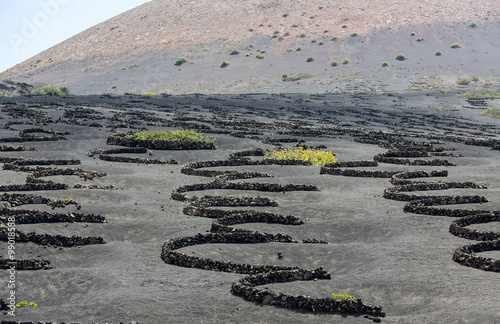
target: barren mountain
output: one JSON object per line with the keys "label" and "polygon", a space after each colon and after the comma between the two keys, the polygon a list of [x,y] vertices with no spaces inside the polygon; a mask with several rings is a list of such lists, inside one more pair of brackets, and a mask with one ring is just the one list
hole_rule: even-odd
{"label": "barren mountain", "polygon": [[[458,79],[478,75],[481,85],[495,83],[500,74],[500,62],[497,58],[500,43],[499,2],[495,0],[463,1],[418,0],[409,2],[396,0],[348,1],[268,1],[256,0],[180,1],[154,0],[91,28],[0,74],[0,79],[9,79],[20,82],[56,84],[70,88],[73,93],[132,92],[186,92],[369,91],[418,89],[431,87],[444,88],[455,86]],[[283,81],[282,75],[295,76],[301,73],[309,73],[312,77],[298,81]],[[185,57],[188,62],[180,66],[173,65],[177,57]],[[395,60],[396,54],[405,54],[406,61]],[[230,64],[224,68],[219,67],[224,59]],[[453,49],[449,46],[457,42],[461,47]],[[385,60],[390,66],[382,67]],[[332,62],[339,62],[338,66],[332,66]],[[434,55],[441,50],[442,56]]]}

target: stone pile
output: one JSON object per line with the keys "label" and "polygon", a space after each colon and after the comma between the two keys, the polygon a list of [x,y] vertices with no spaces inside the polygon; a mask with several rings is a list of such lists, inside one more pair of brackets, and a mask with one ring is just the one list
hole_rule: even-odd
{"label": "stone pile", "polygon": [[[76,235],[70,237],[61,235],[39,234],[33,232],[29,233],[25,233],[15,230],[15,238],[16,242],[31,242],[42,245],[64,246],[65,247],[79,246],[93,244],[103,244],[105,243],[102,237],[83,237]],[[9,240],[7,229],[0,229],[0,240],[7,241]]]}
{"label": "stone pile", "polygon": [[24,151],[35,151],[35,149],[33,148],[29,148],[22,146],[14,146],[0,145],[0,151],[7,152],[12,152],[17,151],[15,152]]}
{"label": "stone pile", "polygon": [[150,149],[165,150],[201,150],[205,149],[212,150],[216,149],[215,144],[197,141],[171,141],[151,140],[147,140],[130,138],[126,138],[126,134],[113,134],[108,137],[107,144],[110,145],[118,145],[130,147],[142,147]]}
{"label": "stone pile", "polygon": [[12,262],[16,262],[16,270],[45,270],[53,268],[50,265],[50,261],[46,260],[33,259],[15,260],[0,259],[0,269],[10,269],[10,267],[9,263]]}

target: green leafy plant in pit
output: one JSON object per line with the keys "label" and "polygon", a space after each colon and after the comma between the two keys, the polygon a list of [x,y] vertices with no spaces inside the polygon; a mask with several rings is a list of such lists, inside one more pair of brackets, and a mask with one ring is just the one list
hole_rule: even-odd
{"label": "green leafy plant in pit", "polygon": [[15,307],[17,309],[22,308],[27,306],[28,307],[37,308],[38,306],[37,304],[33,302],[22,301],[18,303],[17,303]]}
{"label": "green leafy plant in pit", "polygon": [[313,62],[314,60],[314,58],[310,56],[310,58],[309,56],[306,60],[306,62]]}
{"label": "green leafy plant in pit", "polygon": [[357,298],[350,295],[341,294],[337,294],[333,293],[331,298],[340,299],[342,303],[343,302],[347,300],[357,300]]}
{"label": "green leafy plant in pit", "polygon": [[171,141],[191,141],[196,142],[215,143],[215,139],[211,137],[206,137],[201,133],[189,130],[179,130],[175,131],[153,131],[139,132],[126,135],[126,138],[130,138],[146,140]]}
{"label": "green leafy plant in pit", "polygon": [[461,98],[476,99],[500,99],[500,90],[498,89],[486,88],[482,88],[480,89],[473,89],[469,91],[460,94],[457,96]]}
{"label": "green leafy plant in pit", "polygon": [[69,94],[70,90],[68,88],[64,87],[60,87],[53,85],[46,85],[48,86],[43,86],[38,88],[33,91],[33,94],[38,95],[60,96]]}
{"label": "green leafy plant in pit", "polygon": [[450,47],[454,49],[459,48],[460,48],[463,46],[457,43],[453,43]]}
{"label": "green leafy plant in pit", "polygon": [[435,52],[435,56],[441,56],[442,54],[442,52],[438,50],[438,51]]}
{"label": "green leafy plant in pit", "polygon": [[256,55],[256,58],[259,59],[263,59],[266,57],[264,55],[260,54]]}
{"label": "green leafy plant in pit", "polygon": [[390,64],[386,61],[385,60],[382,64],[382,67],[388,67],[389,65]]}
{"label": "green leafy plant in pit", "polygon": [[350,60],[348,59],[344,59],[341,63],[345,65],[350,63]]}
{"label": "green leafy plant in pit", "polygon": [[264,159],[289,160],[297,160],[308,161],[315,165],[323,165],[327,163],[334,163],[338,162],[335,156],[330,152],[323,151],[305,150],[301,147],[297,148],[289,148],[277,149],[272,151],[266,152]]}
{"label": "green leafy plant in pit", "polygon": [[187,58],[183,57],[179,57],[175,60],[174,65],[179,66],[183,64],[188,62]]}
{"label": "green leafy plant in pit", "polygon": [[224,68],[230,65],[229,61],[225,60],[223,60],[221,64],[219,66],[220,68]]}
{"label": "green leafy plant in pit", "polygon": [[406,58],[404,54],[397,54],[395,57],[396,60],[402,61],[406,60]]}
{"label": "green leafy plant in pit", "polygon": [[283,81],[296,81],[308,78],[314,77],[315,75],[314,73],[310,72],[306,73],[302,73],[294,76],[288,76],[287,74],[283,74],[282,77]]}
{"label": "green leafy plant in pit", "polygon": [[500,118],[500,107],[496,106],[490,106],[480,114],[483,116],[485,116],[493,118]]}
{"label": "green leafy plant in pit", "polygon": [[471,22],[468,26],[472,28],[477,28],[479,26],[478,23],[474,22]]}
{"label": "green leafy plant in pit", "polygon": [[237,55],[241,52],[240,51],[236,49],[232,49],[234,50],[231,50],[229,54],[232,55]]}

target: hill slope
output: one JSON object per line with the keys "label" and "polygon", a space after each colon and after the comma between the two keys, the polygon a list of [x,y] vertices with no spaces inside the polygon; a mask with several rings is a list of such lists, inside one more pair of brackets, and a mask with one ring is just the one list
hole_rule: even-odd
{"label": "hill slope", "polygon": [[[410,3],[396,0],[384,1],[278,1],[176,1],[154,0],[89,29],[1,74],[0,78],[30,83],[49,83],[69,87],[73,93],[132,92],[154,91],[179,93],[188,92],[309,91],[377,91],[429,87],[445,88],[455,84],[458,78],[478,75],[483,84],[495,83],[500,71],[500,62],[494,59],[500,45],[499,3],[495,0],[482,0],[473,2],[424,0],[417,0]],[[297,81],[281,81],[284,73],[291,77],[303,73],[314,73],[314,77]],[[189,61],[181,66],[174,66],[175,58],[183,56]],[[398,61],[394,59],[397,53],[405,54],[407,61]],[[335,61],[341,62],[347,58],[349,64],[330,65]],[[218,66],[225,59],[230,65],[222,69]],[[450,44],[457,42],[462,48],[451,49]],[[470,22],[477,22],[478,28],[469,27]],[[381,67],[383,61],[389,62],[389,67]],[[239,54],[229,55],[234,48]],[[441,51],[444,55],[436,56],[436,51]],[[309,56],[315,60],[307,63]],[[265,58],[257,59],[258,53]]]}

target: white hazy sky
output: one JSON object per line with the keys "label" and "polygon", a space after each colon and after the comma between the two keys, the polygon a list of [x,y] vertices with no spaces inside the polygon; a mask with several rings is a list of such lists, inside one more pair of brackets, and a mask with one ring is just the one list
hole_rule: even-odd
{"label": "white hazy sky", "polygon": [[0,73],[61,42],[97,24],[151,0],[0,0]]}

